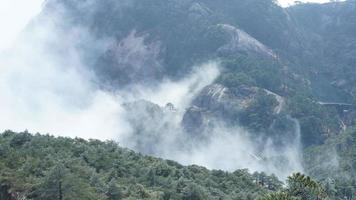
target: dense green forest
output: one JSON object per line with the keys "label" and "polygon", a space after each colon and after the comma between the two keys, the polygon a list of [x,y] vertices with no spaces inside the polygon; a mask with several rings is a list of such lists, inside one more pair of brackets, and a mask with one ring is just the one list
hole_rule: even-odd
{"label": "dense green forest", "polygon": [[[100,139],[102,135],[110,135],[113,141],[75,138],[77,132],[69,131],[70,137],[58,137],[36,133],[6,131],[0,134],[0,200],[117,200],[121,199],[246,200],[356,200],[356,0],[334,1],[324,4],[302,3],[286,8],[281,8],[275,0],[46,0],[41,11],[23,31],[23,38],[31,41],[21,49],[12,51],[14,60],[4,73],[0,89],[6,88],[1,106],[4,112],[6,129],[20,130],[15,125],[23,125],[46,130],[48,121],[60,130],[49,134],[66,134],[63,130],[82,131],[81,135]],[[188,165],[180,164],[197,162],[186,158],[177,162],[184,151],[184,156],[203,151],[203,160],[214,160],[213,166],[227,167],[225,171],[208,166]],[[98,133],[88,134],[80,128],[92,122],[94,128],[103,127]],[[236,167],[233,162],[263,170],[257,172]],[[212,64],[217,72],[210,74]],[[283,174],[278,171],[288,171],[289,177]],[[63,121],[58,124],[56,113]],[[161,99],[176,101],[176,105]],[[75,129],[65,128],[79,126]]]}
{"label": "dense green forest", "polygon": [[33,136],[26,132],[18,133],[8,131],[0,135],[1,153],[0,169],[1,195],[1,200],[16,199],[96,199],[202,199],[254,199],[258,196],[269,191],[279,190],[283,184],[275,177],[260,173],[251,174],[246,170],[238,170],[231,173],[219,170],[211,170],[198,166],[183,166],[173,161],[160,159],[136,153],[130,150],[119,147],[117,143],[111,141],[103,142],[96,140],[87,141],[82,139],[56,138],[46,135],[38,135]]}
{"label": "dense green forest", "polygon": [[[298,173],[290,176],[285,185],[273,175],[269,176],[264,173],[252,173],[245,169],[228,172],[220,170],[210,170],[196,165],[184,166],[174,161],[155,158],[150,156],[146,156],[118,146],[118,144],[112,141],[85,140],[78,138],[73,139],[39,134],[32,135],[27,132],[17,133],[6,131],[0,135],[0,196],[1,200],[33,199],[60,200],[109,199],[113,200],[126,199],[180,199],[189,200],[222,199],[256,199],[263,200],[287,199],[352,199],[352,188],[345,188],[337,183],[331,189],[331,185],[324,185],[313,180],[309,177]],[[334,195],[329,198],[328,195]]]}

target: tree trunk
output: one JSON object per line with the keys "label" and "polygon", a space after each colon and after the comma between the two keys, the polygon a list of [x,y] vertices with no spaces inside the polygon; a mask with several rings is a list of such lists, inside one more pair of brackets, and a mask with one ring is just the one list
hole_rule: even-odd
{"label": "tree trunk", "polygon": [[58,190],[59,188],[58,192],[59,190],[59,200],[63,200],[62,187],[62,183],[60,180],[58,184]]}

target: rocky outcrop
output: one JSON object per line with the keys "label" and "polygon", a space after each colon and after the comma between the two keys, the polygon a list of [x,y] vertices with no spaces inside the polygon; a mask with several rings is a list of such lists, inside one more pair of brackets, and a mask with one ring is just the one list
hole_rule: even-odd
{"label": "rocky outcrop", "polygon": [[208,17],[213,13],[210,9],[203,4],[201,3],[196,3],[198,2],[194,3],[193,3],[189,9],[189,17],[196,20],[203,19],[201,18]]}
{"label": "rocky outcrop", "polygon": [[275,53],[270,49],[260,42],[242,30],[239,29],[231,25],[227,24],[219,24],[216,26],[225,32],[229,35],[230,41],[226,44],[218,49],[218,51],[222,54],[237,54],[241,53],[246,54],[254,54],[266,56],[273,58],[277,57]]}
{"label": "rocky outcrop", "polygon": [[206,112],[202,109],[198,107],[194,106],[189,108],[188,108],[185,113],[182,120],[182,124],[186,133],[190,133],[190,135],[194,136],[198,136],[205,132],[207,130],[205,130],[208,123],[208,113]]}
{"label": "rocky outcrop", "polygon": [[215,111],[223,110],[227,111],[232,109],[234,107],[238,109],[241,109],[247,106],[249,102],[258,91],[258,88],[254,87],[240,86],[242,87],[230,89],[220,84],[213,84],[204,88],[197,97],[193,100],[192,105],[202,108],[206,110]]}
{"label": "rocky outcrop", "polygon": [[211,122],[217,122],[232,123],[236,122],[238,113],[247,108],[257,93],[259,89],[254,87],[250,87],[242,86],[238,88],[230,89],[220,84],[211,84],[213,85],[206,86],[195,98],[192,102],[191,107],[187,109],[183,117],[182,124],[186,132],[199,135],[200,133],[208,131],[209,127],[211,127]]}
{"label": "rocky outcrop", "polygon": [[281,96],[268,90],[264,89],[264,90],[267,94],[272,95],[274,96],[278,103],[278,104],[274,109],[274,113],[276,114],[280,114],[283,109],[284,109],[285,103],[285,99]]}
{"label": "rocky outcrop", "polygon": [[[204,131],[205,135],[214,125],[214,123],[222,123],[233,126],[238,124],[243,126],[248,125],[243,123],[239,118],[249,116],[255,112],[268,112],[267,115],[277,116],[281,114],[284,109],[285,102],[284,98],[268,90],[255,87],[241,86],[234,88],[228,88],[219,84],[211,84],[213,85],[206,86],[194,99],[190,108],[185,113],[182,121],[182,125],[187,133],[195,135],[201,135]],[[255,105],[262,102],[256,102],[256,99],[262,95],[266,95],[275,100],[275,104],[265,105],[262,106],[274,106],[270,108],[259,109],[259,105]],[[266,124],[266,128],[276,129],[275,121],[271,118],[270,123]],[[291,121],[286,117],[278,117],[278,123],[283,123],[283,121]]]}

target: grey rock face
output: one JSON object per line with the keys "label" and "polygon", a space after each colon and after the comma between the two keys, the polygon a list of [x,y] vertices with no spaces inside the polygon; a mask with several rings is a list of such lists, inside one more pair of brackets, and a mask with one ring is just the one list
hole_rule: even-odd
{"label": "grey rock face", "polygon": [[191,108],[187,109],[184,115],[182,120],[182,124],[186,133],[192,133],[189,135],[201,135],[205,130],[206,120],[206,114],[201,108],[197,107],[189,107]]}
{"label": "grey rock face", "polygon": [[249,103],[257,93],[259,89],[254,87],[240,86],[242,87],[231,89],[219,84],[213,84],[204,88],[198,96],[193,101],[192,105],[202,108],[202,109],[211,111],[217,113],[221,112],[222,115],[226,114],[228,115],[245,108],[249,105]]}
{"label": "grey rock face", "polygon": [[235,54],[239,53],[250,54],[252,53],[266,56],[274,58],[276,58],[276,54],[270,49],[260,42],[242,30],[239,29],[231,25],[227,24],[218,24],[217,26],[224,31],[230,36],[230,41],[226,44],[218,49],[219,53],[230,54]]}
{"label": "grey rock face", "polygon": [[[209,130],[217,123],[222,123],[229,126],[233,126],[238,124],[244,126],[244,125],[240,119],[241,116],[254,111],[251,107],[256,106],[254,102],[260,94],[267,95],[275,99],[276,103],[277,104],[269,106],[275,106],[265,111],[271,110],[271,114],[279,119],[278,123],[283,123],[291,120],[286,117],[276,117],[281,114],[284,108],[285,103],[284,98],[267,90],[254,87],[242,86],[234,88],[228,88],[218,84],[213,84],[204,88],[196,97],[192,102],[191,106],[185,113],[183,117],[182,124],[185,131],[189,134],[198,135],[202,135],[202,133],[209,134]],[[272,119],[271,124],[267,124],[271,129],[276,130],[275,121]]]}
{"label": "grey rock face", "polygon": [[213,126],[212,122],[219,121],[226,123],[232,123],[236,122],[238,113],[247,108],[254,97],[258,93],[258,88],[248,87],[243,86],[239,88],[231,89],[219,84],[211,84],[213,85],[206,86],[194,100],[193,99],[192,105],[185,113],[183,117],[182,124],[186,132],[193,134],[199,134],[203,132],[208,132],[209,127]]}

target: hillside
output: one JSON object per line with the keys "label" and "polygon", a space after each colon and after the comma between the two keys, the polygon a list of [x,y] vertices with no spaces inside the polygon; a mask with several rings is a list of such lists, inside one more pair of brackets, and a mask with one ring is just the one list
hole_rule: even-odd
{"label": "hillside", "polygon": [[[140,154],[124,148],[119,147],[117,143],[111,141],[103,142],[96,140],[87,141],[82,139],[57,138],[50,136],[37,134],[33,136],[26,132],[18,133],[8,131],[0,134],[0,155],[0,180],[1,184],[0,195],[0,200],[35,199],[73,199],[77,200],[91,199],[95,200],[104,199],[196,199],[254,199],[259,195],[269,191],[281,189],[281,182],[274,176],[268,176],[263,173],[250,174],[247,170],[237,170],[233,172],[227,172],[219,170],[211,170],[198,166],[184,166],[173,161],[160,159]],[[59,193],[63,197],[58,197]],[[259,184],[260,179],[263,183]]]}
{"label": "hillside", "polygon": [[[1,134],[0,159],[0,199],[53,199],[60,195],[62,199],[274,199],[343,199],[350,200],[356,197],[355,184],[356,71],[356,0],[334,1],[322,4],[302,3],[286,8],[281,8],[275,0],[81,0],[46,0],[41,13],[33,19],[10,49],[0,55],[0,63],[3,67],[0,88],[3,94],[0,103],[1,116],[0,127],[7,131]],[[23,130],[53,134],[61,137],[16,132]]]}
{"label": "hillside", "polygon": [[0,196],[2,200],[37,199],[79,200],[90,199],[96,200],[103,199],[113,200],[126,199],[172,199],[195,200],[218,199],[247,199],[271,200],[282,198],[287,200],[324,198],[329,196],[333,199],[341,199],[345,196],[352,198],[352,190],[344,190],[344,185],[336,184],[336,192],[304,175],[297,173],[288,177],[286,186],[273,175],[268,177],[264,172],[250,174],[247,169],[237,170],[233,172],[228,172],[220,170],[210,170],[196,165],[184,166],[174,161],[160,159],[136,153],[130,150],[119,147],[117,143],[111,141],[103,142],[96,140],[85,140],[78,138],[73,139],[36,134],[32,135],[27,132],[17,133],[6,131],[0,135],[0,171]]}
{"label": "hillside", "polygon": [[[341,191],[343,193],[342,196],[349,196],[350,199],[354,198],[354,189],[356,188],[354,175],[356,168],[355,144],[356,136],[356,131],[354,127],[351,127],[342,134],[336,137],[329,139],[325,144],[307,149],[305,161],[307,163],[306,168],[307,166],[309,172],[313,177],[317,177],[321,180],[327,185],[327,189],[335,196],[339,196]],[[343,186],[343,189],[339,188]]]}

